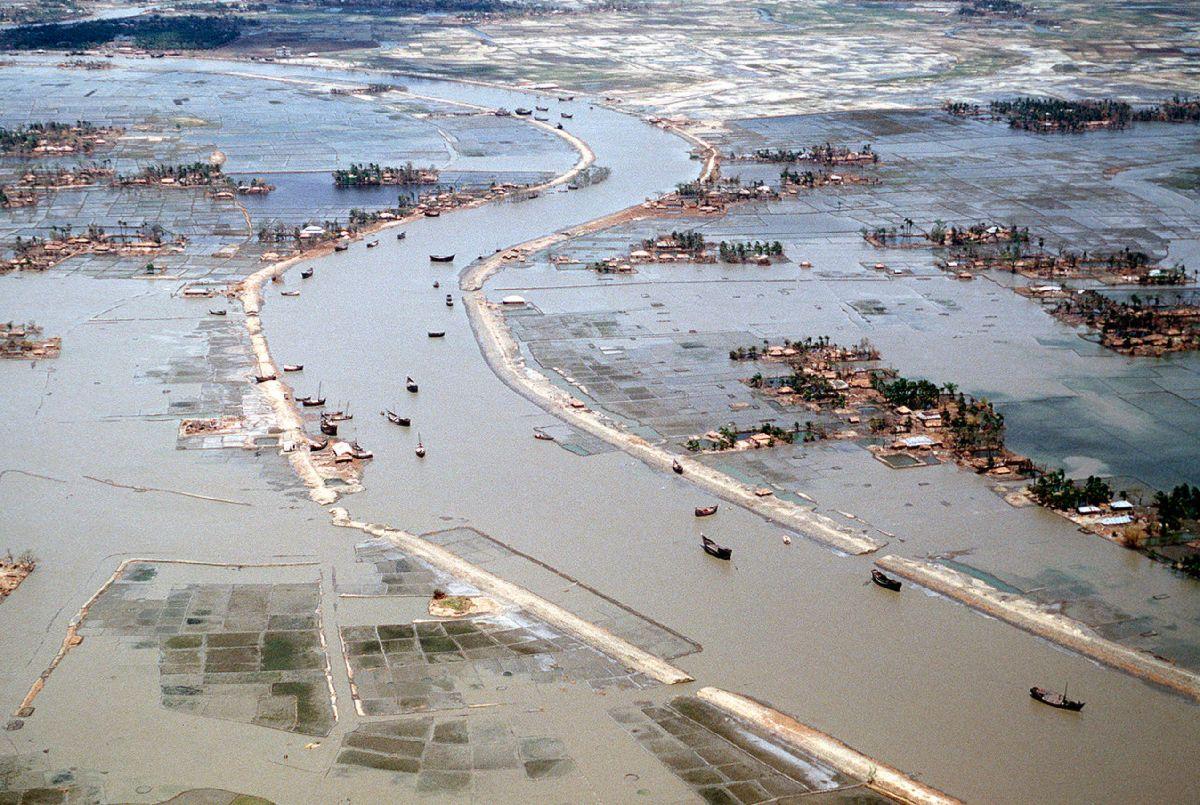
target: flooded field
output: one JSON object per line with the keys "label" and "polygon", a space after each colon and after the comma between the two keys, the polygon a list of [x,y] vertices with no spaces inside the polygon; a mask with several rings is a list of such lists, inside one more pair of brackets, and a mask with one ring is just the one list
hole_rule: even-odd
{"label": "flooded field", "polygon": [[[548,414],[504,383],[484,360],[462,305],[456,279],[477,257],[638,204],[699,172],[684,140],[605,107],[541,97],[613,172],[603,183],[411,222],[405,236],[305,261],[266,291],[261,320],[276,361],[304,365],[286,381],[353,413],[338,434],[374,451],[358,491],[339,500],[360,521],[403,529],[685,670],[697,683],[659,685],[584,639],[503,600],[499,612],[461,619],[430,616],[434,591],[470,596],[479,591],[379,539],[333,525],[279,454],[278,424],[253,375],[244,315],[231,301],[179,297],[179,281],[151,281],[71,261],[48,273],[0,276],[0,319],[32,317],[65,339],[57,361],[0,364],[11,439],[0,483],[10,542],[38,554],[39,567],[0,608],[1,696],[13,713],[48,666],[54,671],[10,732],[3,796],[67,782],[94,800],[154,802],[200,788],[242,791],[277,802],[471,797],[479,801],[758,801],[810,792],[814,801],[875,801],[875,794],[815,756],[787,755],[691,698],[701,684],[742,691],[969,802],[1182,801],[1191,796],[1195,709],[1187,701],[916,588],[894,595],[867,584],[871,558],[841,556],[734,505],[702,524],[735,552],[726,564],[703,554],[693,507],[710,501],[683,477],[660,473]],[[848,338],[867,332],[894,365],[998,396],[1012,412],[1058,394],[1091,411],[1099,393],[1052,383],[1037,354],[1117,382],[1136,373],[1128,358],[1110,362],[1035,306],[994,282],[955,283],[937,272],[928,253],[904,252],[905,276],[880,278],[863,265],[880,259],[856,235],[862,221],[961,203],[919,188],[921,143],[906,160],[875,131],[886,169],[913,177],[916,201],[888,200],[888,185],[746,208],[703,224],[706,234],[786,239],[792,261],[772,269],[661,265],[615,281],[552,267],[542,256],[498,275],[486,288],[492,298],[520,292],[532,305],[509,321],[547,375],[557,366],[591,388],[593,402],[651,438],[671,443],[738,401],[760,404],[737,382],[721,342],[814,330]],[[1198,644],[1194,585],[1038,510],[1013,510],[975,477],[946,466],[892,470],[852,446],[777,452],[761,467],[729,458],[728,472],[766,480],[879,537],[904,556],[943,551],[1032,595],[1038,589],[1109,617],[1120,640],[1157,628],[1153,649],[1191,664]],[[374,131],[373,160],[425,157],[450,170],[524,176],[560,173],[578,158],[564,143],[509,122],[469,128],[482,156],[436,150],[450,124],[399,108],[348,117]],[[284,66],[174,61],[156,66],[190,98],[189,83],[251,73],[291,94],[362,76]],[[251,160],[262,140],[169,134],[182,154],[220,147],[238,171],[326,170],[367,155],[318,161],[300,146]],[[262,264],[249,244],[229,263],[206,265],[214,245],[251,242],[244,220],[237,236],[199,225],[176,269],[224,283]],[[403,79],[411,94],[488,107],[528,105],[535,95],[488,87]],[[1087,715],[1063,716],[1028,699],[1028,686],[1066,681],[1089,702]],[[181,437],[180,419],[242,414],[248,426],[230,437]],[[568,244],[578,254],[625,248],[655,227],[643,223]],[[323,104],[375,104],[317,93],[314,142],[343,136]],[[1176,220],[1137,220],[1136,229],[1172,238],[1195,214],[1183,206]],[[1150,773],[1131,745],[1173,747]],[[1189,157],[1182,133],[1139,146]],[[965,326],[991,315],[1012,316],[1013,334]],[[299,189],[262,212],[287,216],[303,209]],[[1156,374],[1162,388],[1184,389],[1191,367]],[[1087,461],[1137,461],[1137,451],[1087,452]],[[182,210],[139,194],[137,203],[163,203],[158,220],[191,221]],[[1002,200],[971,214],[998,216],[1019,208]],[[1013,381],[996,388],[997,369],[1021,365]],[[412,419],[405,429],[379,415],[387,408]],[[335,211],[342,199],[320,194],[317,207]],[[703,392],[711,367],[725,388]],[[1111,205],[1139,214],[1127,195]],[[1122,470],[1153,484],[1146,468]],[[1165,438],[1143,452],[1170,451]]]}

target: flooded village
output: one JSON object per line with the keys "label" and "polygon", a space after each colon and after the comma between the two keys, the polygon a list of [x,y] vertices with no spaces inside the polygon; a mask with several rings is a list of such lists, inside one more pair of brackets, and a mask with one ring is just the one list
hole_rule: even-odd
{"label": "flooded village", "polygon": [[[731,3],[468,3],[441,11],[382,3],[154,7],[69,0],[5,10],[0,45],[0,358],[9,457],[1,467],[0,648],[4,655],[0,802],[380,802],[1184,802],[1192,795],[1195,708],[1200,700],[1200,416],[1197,102],[1187,90],[1187,50],[1132,49],[1146,30],[1167,47],[1181,35],[1157,17],[991,3],[744,8]],[[1169,743],[1152,770],[1128,747]]]}

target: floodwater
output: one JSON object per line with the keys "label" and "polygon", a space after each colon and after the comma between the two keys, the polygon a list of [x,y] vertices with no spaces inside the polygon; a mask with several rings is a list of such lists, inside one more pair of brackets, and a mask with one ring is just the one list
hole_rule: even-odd
{"label": "floodwater", "polygon": [[[1195,796],[1193,757],[1200,741],[1193,704],[910,586],[897,596],[865,584],[871,559],[842,557],[800,537],[785,547],[779,527],[727,505],[704,528],[735,549],[732,563],[712,561],[700,551],[692,508],[703,499],[685,480],[657,473],[616,450],[583,457],[532,437],[532,428],[557,421],[506,387],[483,362],[461,304],[448,309],[442,300],[471,259],[529,238],[582,223],[695,177],[683,142],[633,119],[575,101],[572,128],[614,172],[601,185],[414,222],[401,242],[386,230],[376,250],[362,244],[314,262],[311,281],[289,272],[284,287],[303,289],[301,298],[279,297],[280,286],[268,287],[262,319],[277,361],[304,363],[302,375],[289,377],[300,394],[321,386],[330,401],[347,401],[356,416],[342,431],[376,452],[364,475],[366,490],[341,501],[355,518],[422,532],[469,525],[599,590],[704,646],[675,662],[705,684],[750,694],[970,802],[1186,801]],[[0,485],[6,543],[35,549],[43,565],[0,610],[1,697],[13,707],[55,652],[69,618],[125,557],[136,556],[272,562],[312,556],[319,563],[327,637],[337,646],[332,576],[352,572],[358,532],[332,528],[272,451],[175,451],[177,421],[168,398],[195,395],[209,378],[197,329],[206,303],[181,300],[136,280],[5,276],[1,318],[35,318],[67,345],[57,362],[0,365],[10,437]],[[159,709],[155,654],[101,635],[87,640],[56,671],[23,730],[5,734],[12,752],[50,751],[53,762],[105,769],[122,801],[147,799],[142,786],[219,786],[292,802],[403,795],[384,774],[327,775],[338,740],[305,750],[309,738]],[[687,794],[656,761],[625,740],[605,710],[632,700],[558,689],[539,698],[545,721],[567,731],[590,789],[552,792],[561,798],[625,801],[636,795],[622,775],[635,769],[649,801],[680,800]],[[412,81],[414,91],[512,108],[529,99],[494,89]],[[1031,702],[1027,687],[1065,683],[1089,705],[1081,715],[1059,713]],[[555,601],[568,598],[570,585],[529,565],[514,565],[506,576]],[[337,655],[333,659],[341,735],[359,726]],[[128,484],[194,492],[250,505],[119,489],[80,477],[84,474]],[[942,531],[969,528],[966,516],[929,506],[917,524]],[[526,785],[475,792],[488,801],[526,801],[539,790]],[[386,406],[413,418],[410,431],[391,426],[377,412]],[[181,352],[195,360],[163,378],[165,366]],[[272,571],[245,571],[245,583],[270,583]],[[455,265],[430,264],[429,253],[457,253]],[[203,572],[201,580],[230,584],[228,573]],[[423,461],[412,454],[418,435],[430,451]],[[418,395],[403,391],[406,374],[421,383]],[[492,283],[499,286],[521,273],[515,266]]]}

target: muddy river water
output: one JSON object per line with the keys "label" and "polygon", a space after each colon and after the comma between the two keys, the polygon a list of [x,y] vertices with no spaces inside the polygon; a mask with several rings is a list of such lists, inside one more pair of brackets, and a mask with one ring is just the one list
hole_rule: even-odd
{"label": "muddy river water", "polygon": [[[348,401],[356,417],[342,431],[376,452],[364,475],[365,490],[341,501],[357,520],[387,523],[419,534],[466,524],[586,583],[704,646],[675,662],[702,683],[747,693],[959,797],[975,802],[1190,801],[1197,795],[1194,758],[1200,739],[1194,704],[908,585],[898,597],[866,585],[870,557],[847,558],[798,536],[785,546],[781,528],[729,505],[705,527],[734,548],[734,562],[714,563],[699,552],[693,507],[708,501],[685,480],[660,474],[618,451],[602,448],[584,457],[531,437],[534,429],[557,421],[502,383],[484,361],[461,304],[445,306],[446,292],[458,297],[457,275],[478,256],[633,205],[695,177],[699,166],[681,139],[613,110],[550,101],[551,114],[570,108],[570,127],[613,173],[599,185],[413,222],[402,241],[385,229],[375,250],[356,242],[348,251],[301,264],[316,270],[310,281],[289,272],[283,287],[304,289],[300,298],[279,297],[280,286],[268,286],[262,320],[277,362],[305,364],[298,394],[321,388],[331,401]],[[44,563],[14,598],[0,606],[0,695],[12,707],[52,656],[70,617],[125,557],[144,556],[250,562],[314,556],[316,568],[289,573],[305,579],[352,572],[354,533],[331,527],[322,509],[307,500],[275,452],[175,451],[176,424],[154,373],[171,353],[203,351],[192,335],[202,307],[145,282],[50,275],[0,279],[0,319],[33,316],[71,345],[55,363],[0,365],[7,448],[0,484],[4,547],[32,548]],[[244,790],[290,802],[372,797],[370,778],[336,779],[300,748],[305,739],[160,710],[146,666],[124,664],[128,646],[100,637],[89,655],[69,656],[39,699],[40,714],[4,740],[15,753],[49,749],[56,763],[104,769],[133,800],[139,783],[163,780]],[[530,106],[529,95],[441,82],[405,81],[414,92],[493,106]],[[970,507],[928,507],[919,518],[885,495],[872,500],[913,529],[969,529]],[[1065,680],[1089,704],[1082,715],[1066,715],[1032,703],[1024,691],[1035,683],[1059,688]],[[552,600],[569,602],[570,590],[519,564],[505,575]],[[1114,576],[1158,571],[1115,547],[1099,558]],[[568,696],[554,716],[584,736],[598,728],[592,708],[573,709]],[[114,488],[82,475],[158,488],[199,491],[232,504]],[[602,775],[600,762],[585,798],[619,802],[629,793]],[[943,496],[972,495],[973,478],[946,470]],[[343,730],[356,722],[335,660]],[[1009,534],[1014,553],[1047,535],[1032,529]],[[397,429],[378,415],[385,406],[412,418],[412,430]],[[608,754],[613,779],[631,751],[614,744]],[[430,253],[455,253],[454,265],[430,263]],[[418,395],[403,390],[409,374],[421,384]],[[412,452],[419,437],[429,450],[422,462]],[[854,494],[836,503],[853,512]]]}

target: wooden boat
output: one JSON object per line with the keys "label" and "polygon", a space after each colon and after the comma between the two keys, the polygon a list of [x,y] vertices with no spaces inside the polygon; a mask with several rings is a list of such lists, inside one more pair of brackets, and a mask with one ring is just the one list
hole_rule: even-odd
{"label": "wooden boat", "polygon": [[335,251],[339,252],[348,250],[349,246],[348,242],[342,241],[335,244],[334,249]]}
{"label": "wooden boat", "polygon": [[319,384],[317,395],[299,398],[296,398],[296,401],[301,403],[304,407],[317,407],[324,406],[326,399],[321,393],[321,385]]}
{"label": "wooden boat", "polygon": [[433,218],[440,217],[440,211],[436,210],[426,210],[423,216]]}
{"label": "wooden boat", "polygon": [[297,290],[291,290],[287,291],[281,291],[280,295],[287,297],[296,297],[300,296],[300,292]]}
{"label": "wooden boat", "polygon": [[366,243],[366,248],[373,248],[379,246],[379,240],[374,240]]}
{"label": "wooden boat", "polygon": [[351,455],[353,459],[364,460],[373,458],[373,452],[364,448],[355,440],[351,442]]}
{"label": "wooden boat", "polygon": [[415,455],[419,458],[423,458],[426,454],[426,450],[421,439],[418,433],[418,444],[415,450]]}
{"label": "wooden boat", "polygon": [[448,308],[452,308],[454,306],[454,302],[452,296],[448,294],[445,301],[445,304]]}
{"label": "wooden boat", "polygon": [[328,420],[322,417],[320,424],[320,432],[325,435],[330,436],[336,436],[338,432],[338,427],[337,423]]}
{"label": "wooden boat", "polygon": [[319,441],[310,439],[308,441],[309,450],[312,452],[317,452],[323,450],[328,446],[329,442],[328,438]]}
{"label": "wooden boat", "polygon": [[570,119],[574,118],[572,113],[562,112],[561,114],[560,112],[560,117],[564,119]]}
{"label": "wooden boat", "polygon": [[899,580],[893,579],[877,569],[872,569],[871,574],[872,581],[877,585],[883,588],[893,591],[900,591],[902,584]]}
{"label": "wooden boat", "polygon": [[389,410],[385,410],[383,413],[389,422],[404,427],[408,427],[411,423],[411,419],[407,417],[402,417],[395,413]]}
{"label": "wooden boat", "polygon": [[544,115],[535,115],[534,120],[541,122],[549,122],[549,117]]}
{"label": "wooden boat", "polygon": [[550,435],[540,431],[534,431],[534,438],[538,440],[550,441],[554,441],[554,437]]}
{"label": "wooden boat", "polygon": [[710,555],[722,560],[730,560],[732,552],[731,548],[722,546],[702,534],[701,537],[703,550]]}
{"label": "wooden boat", "polygon": [[211,309],[208,311],[211,315],[220,316],[226,316],[228,312],[224,309],[216,310]]}
{"label": "wooden boat", "polygon": [[549,111],[549,106],[535,105],[535,109],[538,111]]}
{"label": "wooden boat", "polygon": [[339,421],[347,421],[353,419],[353,414],[340,410],[339,411],[327,412],[323,415],[330,421],[338,422]]}
{"label": "wooden boat", "polygon": [[433,283],[433,288],[437,289],[440,288],[440,282],[436,280]]}
{"label": "wooden boat", "polygon": [[1035,699],[1052,707],[1073,711],[1081,711],[1086,702],[1068,699],[1066,688],[1061,695],[1040,687],[1035,686],[1030,688],[1030,696]]}
{"label": "wooden boat", "polygon": [[454,262],[455,254],[444,255],[440,255],[430,254],[430,262]]}
{"label": "wooden boat", "polygon": [[428,331],[428,338],[443,338],[445,335],[445,331]]}
{"label": "wooden boat", "polygon": [[527,108],[519,107],[514,110],[516,115],[521,116],[528,116],[532,114],[532,110]]}
{"label": "wooden boat", "polygon": [[301,279],[307,279],[313,277],[315,269],[313,268],[303,269],[300,273]]}
{"label": "wooden boat", "polygon": [[705,517],[713,515],[717,512],[719,503],[714,505],[703,507],[696,507],[694,511],[696,517]]}
{"label": "wooden boat", "polygon": [[284,364],[282,368],[284,372],[298,372],[303,370],[303,364]]}
{"label": "wooden boat", "polygon": [[275,380],[277,379],[277,376],[273,374],[269,375],[255,375],[254,378],[255,383],[262,383]]}
{"label": "wooden boat", "polygon": [[410,377],[406,377],[406,382],[405,387],[408,392],[413,393],[418,392],[418,384]]}
{"label": "wooden boat", "polygon": [[407,237],[405,232],[401,232],[397,234],[397,240],[403,240]]}
{"label": "wooden boat", "polygon": [[562,130],[564,128],[562,124],[563,123],[557,123],[555,128],[558,130]]}
{"label": "wooden boat", "polygon": [[684,470],[683,466],[677,460],[673,460],[672,465],[672,470],[677,474],[683,474]]}

